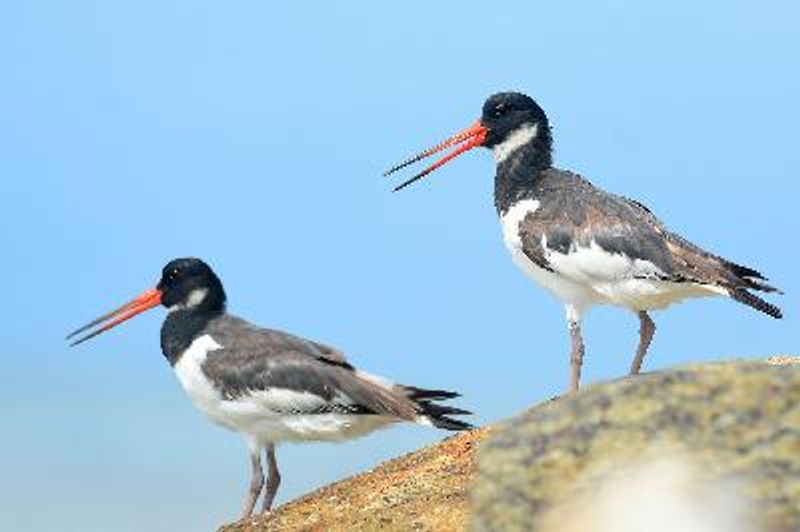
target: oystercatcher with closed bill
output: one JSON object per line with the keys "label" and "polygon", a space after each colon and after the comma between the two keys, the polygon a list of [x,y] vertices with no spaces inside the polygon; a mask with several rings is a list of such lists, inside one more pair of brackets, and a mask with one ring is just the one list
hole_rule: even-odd
{"label": "oystercatcher with closed bill", "polygon": [[399,190],[430,173],[461,154],[479,146],[492,149],[496,163],[494,203],[501,222],[505,242],[516,264],[535,281],[556,295],[564,304],[571,340],[571,370],[569,390],[578,390],[584,353],[581,324],[585,310],[596,304],[618,305],[636,312],[640,321],[640,339],[629,373],[638,374],[655,331],[655,325],[647,312],[693,297],[726,296],[775,318],[782,318],[781,309],[750,292],[779,292],[763,275],[754,269],[734,263],[699,247],[671,231],[642,203],[600,190],[578,174],[553,167],[551,131],[546,113],[531,97],[514,91],[494,94],[485,102],[480,120],[462,132],[390,169],[386,176],[451,146],[457,147],[425,170],[394,188]]}
{"label": "oystercatcher with closed bill", "polygon": [[[161,348],[183,388],[198,409],[212,421],[244,436],[250,452],[251,480],[243,509],[243,517],[249,516],[263,490],[263,512],[270,510],[281,481],[274,449],[279,442],[340,441],[364,435],[398,421],[406,421],[451,430],[469,429],[471,425],[451,417],[471,412],[438,403],[459,396],[455,392],[425,389],[397,384],[354,368],[339,350],[280,331],[257,327],[226,312],[226,295],[220,280],[206,263],[196,258],[180,258],[167,263],[157,285],[116,310],[104,315],[72,333],[68,338],[87,333],[71,344],[79,344],[153,307],[162,305],[169,310],[161,329]],[[262,450],[267,460],[268,474],[265,484],[261,463]]]}

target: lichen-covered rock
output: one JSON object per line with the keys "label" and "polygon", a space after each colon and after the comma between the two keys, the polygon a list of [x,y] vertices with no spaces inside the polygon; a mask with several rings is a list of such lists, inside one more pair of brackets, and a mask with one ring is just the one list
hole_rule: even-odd
{"label": "lichen-covered rock", "polygon": [[[685,367],[587,387],[581,393],[544,403],[496,427],[481,449],[471,500],[470,528],[475,531],[494,530],[610,530],[606,523],[595,521],[589,529],[575,515],[601,498],[606,508],[619,503],[599,492],[607,485],[631,499],[629,506],[616,509],[617,513],[634,512],[647,495],[630,486],[644,464],[660,464],[643,478],[642,491],[652,486],[664,486],[666,496],[678,495],[676,504],[686,506],[689,515],[694,507],[707,511],[713,503],[750,521],[738,524],[736,530],[800,531],[800,365],[770,365],[762,362],[729,362]],[[674,530],[677,525],[652,514],[651,530]],[[725,525],[701,530],[726,530]],[[600,519],[593,513],[587,519]]]}
{"label": "lichen-covered rock", "polygon": [[220,532],[288,531],[350,532],[363,531],[460,531],[466,529],[467,513],[467,493],[474,469],[475,447],[488,433],[489,429],[477,429],[447,439],[435,445],[385,463],[370,471],[327,486],[282,506],[269,516],[242,521],[223,527]]}

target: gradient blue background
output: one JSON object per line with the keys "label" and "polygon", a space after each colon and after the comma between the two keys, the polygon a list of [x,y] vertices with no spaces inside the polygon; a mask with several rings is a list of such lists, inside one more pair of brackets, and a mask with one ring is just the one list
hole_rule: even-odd
{"label": "gradient blue background", "polygon": [[[7,530],[207,530],[238,515],[249,466],[240,438],[206,422],[187,400],[158,350],[159,309],[75,350],[66,348],[64,333],[154,284],[164,262],[176,256],[194,255],[207,259],[224,279],[234,313],[344,348],[358,366],[403,382],[460,390],[479,424],[503,418],[562,391],[567,377],[567,336],[561,307],[515,269],[503,245],[491,199],[494,162],[486,151],[473,152],[400,195],[380,173],[388,166],[471,123],[490,93],[514,88],[532,94],[551,115],[559,165],[582,172],[600,186],[644,201],[675,230],[726,256],[761,269],[788,293],[778,300],[788,317],[780,323],[730,301],[704,299],[656,315],[659,330],[645,368],[662,368],[693,361],[796,352],[798,327],[797,216],[800,105],[800,13],[795,2],[671,2],[660,7],[639,2],[461,2],[343,3],[29,1],[0,5],[0,229],[3,349],[0,376],[0,515]],[[443,437],[443,432],[404,425],[347,445],[288,446],[278,451],[284,479],[279,503]],[[637,339],[635,317],[618,309],[598,309],[588,315],[586,383],[625,373]]]}

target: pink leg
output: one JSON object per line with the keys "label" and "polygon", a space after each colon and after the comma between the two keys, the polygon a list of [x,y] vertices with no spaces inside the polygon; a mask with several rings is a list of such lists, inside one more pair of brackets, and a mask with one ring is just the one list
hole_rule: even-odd
{"label": "pink leg", "polygon": [[654,335],[656,328],[655,324],[649,316],[646,311],[640,311],[638,314],[640,321],[640,342],[630,368],[630,375],[636,375],[640,372],[643,361]]}
{"label": "pink leg", "polygon": [[268,467],[268,476],[264,496],[262,510],[265,513],[270,511],[281,481],[281,477],[279,472],[275,454],[275,445],[271,443],[266,448],[266,456]]}

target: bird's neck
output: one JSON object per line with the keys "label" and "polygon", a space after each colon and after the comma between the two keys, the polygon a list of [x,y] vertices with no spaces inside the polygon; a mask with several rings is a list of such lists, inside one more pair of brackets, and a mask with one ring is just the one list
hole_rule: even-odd
{"label": "bird's neck", "polygon": [[202,336],[209,322],[223,314],[225,310],[178,309],[169,313],[161,326],[161,344],[162,352],[172,367],[176,365],[181,356],[189,347],[196,338]]}
{"label": "bird's neck", "polygon": [[521,200],[533,198],[535,186],[545,170],[552,166],[552,149],[549,135],[542,135],[519,147],[497,162],[495,181],[494,201],[497,212],[501,217],[514,204]]}

